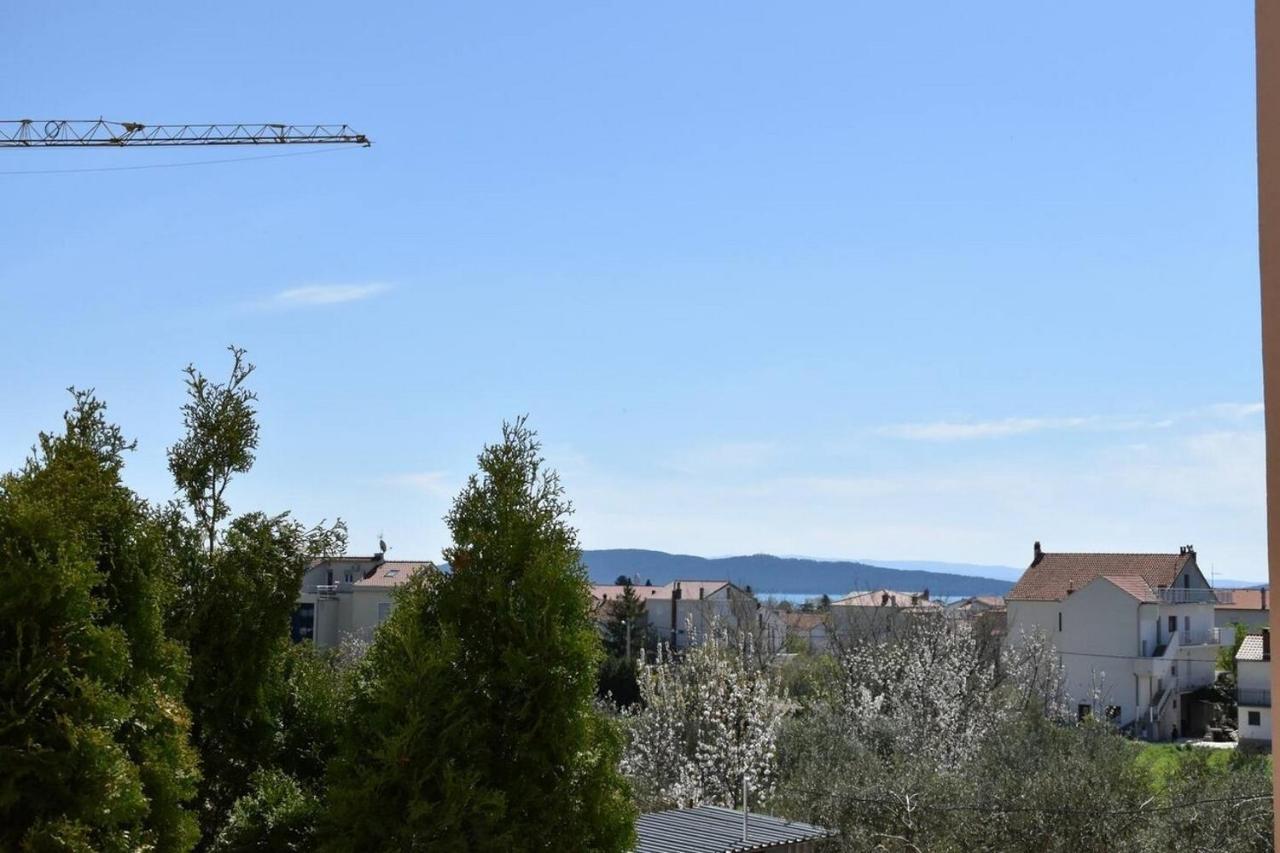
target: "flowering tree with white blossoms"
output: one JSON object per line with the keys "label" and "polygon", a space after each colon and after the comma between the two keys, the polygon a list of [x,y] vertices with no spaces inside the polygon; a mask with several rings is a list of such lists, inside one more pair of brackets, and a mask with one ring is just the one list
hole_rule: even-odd
{"label": "flowering tree with white blossoms", "polygon": [[841,720],[847,737],[883,756],[914,755],[929,762],[938,772],[956,770],[972,759],[992,733],[1020,711],[1035,707],[1048,717],[1061,717],[1065,712],[1061,663],[1046,639],[1040,634],[1020,637],[1020,642],[1005,651],[998,663],[984,655],[975,634],[940,617],[919,616],[897,636],[878,641],[869,640],[849,648],[839,657],[844,678],[841,688]]}
{"label": "flowering tree with white blossoms", "polygon": [[629,741],[622,763],[643,808],[689,807],[707,803],[740,808],[744,775],[751,801],[768,796],[776,783],[778,734],[792,706],[775,671],[757,665],[750,634],[733,643],[721,625],[713,624],[701,643],[678,657],[662,646],[654,663],[640,663],[638,674],[642,702],[629,715]]}

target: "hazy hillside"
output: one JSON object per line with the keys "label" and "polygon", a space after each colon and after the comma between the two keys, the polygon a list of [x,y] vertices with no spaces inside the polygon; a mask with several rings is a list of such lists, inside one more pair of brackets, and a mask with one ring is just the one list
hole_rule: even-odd
{"label": "hazy hillside", "polygon": [[896,569],[849,561],[830,561],[766,555],[708,558],[637,549],[585,550],[583,557],[593,582],[610,583],[619,575],[636,575],[643,582],[650,580],[655,584],[664,584],[676,579],[710,579],[725,578],[761,593],[841,594],[851,591],[887,588],[905,591],[929,590],[933,596],[961,596],[987,594],[1003,594],[1013,585],[1009,581],[932,571]]}

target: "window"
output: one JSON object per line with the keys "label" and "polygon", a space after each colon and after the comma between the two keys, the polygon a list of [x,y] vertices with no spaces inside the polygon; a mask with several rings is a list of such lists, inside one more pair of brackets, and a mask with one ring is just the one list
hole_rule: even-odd
{"label": "window", "polygon": [[1190,628],[1190,621],[1189,616],[1183,616],[1183,630],[1189,632]]}
{"label": "window", "polygon": [[1169,615],[1168,618],[1168,630],[1171,635],[1177,632],[1177,615]]}
{"label": "window", "polygon": [[1250,726],[1260,726],[1260,711],[1249,711],[1247,717],[1249,727]]}
{"label": "window", "polygon": [[390,569],[385,572],[384,577],[388,578],[392,578],[397,577],[399,573],[399,569]]}
{"label": "window", "polygon": [[377,616],[378,624],[381,624],[389,618],[391,611],[391,603],[384,602],[378,604]]}
{"label": "window", "polygon": [[1172,663],[1170,668],[1172,677],[1177,675],[1177,666],[1176,662]]}
{"label": "window", "polygon": [[344,579],[347,584],[353,582],[353,573],[349,571],[344,573]]}
{"label": "window", "polygon": [[1091,705],[1087,704],[1078,704],[1078,720],[1082,721],[1091,717],[1092,713]]}

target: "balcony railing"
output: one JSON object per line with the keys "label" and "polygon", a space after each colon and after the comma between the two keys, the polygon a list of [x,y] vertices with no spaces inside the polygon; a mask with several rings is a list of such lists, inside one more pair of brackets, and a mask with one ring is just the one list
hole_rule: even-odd
{"label": "balcony railing", "polygon": [[319,584],[315,587],[317,595],[324,597],[331,597],[335,596],[338,590],[338,584]]}
{"label": "balcony railing", "polygon": [[1188,646],[1209,645],[1220,645],[1220,629],[1216,628],[1201,630],[1185,630],[1178,632],[1179,644],[1184,647]]}
{"label": "balcony railing", "polygon": [[1225,590],[1219,590],[1200,588],[1169,587],[1156,589],[1157,596],[1162,603],[1171,604],[1232,603],[1232,592]]}
{"label": "balcony railing", "polygon": [[1271,707],[1271,691],[1268,689],[1237,688],[1237,704],[1242,706]]}

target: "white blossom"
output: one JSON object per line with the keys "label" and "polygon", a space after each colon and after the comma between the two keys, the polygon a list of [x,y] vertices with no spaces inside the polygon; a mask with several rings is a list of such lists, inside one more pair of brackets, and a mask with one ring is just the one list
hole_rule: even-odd
{"label": "white blossom", "polygon": [[735,644],[721,625],[713,624],[701,643],[678,657],[662,646],[654,663],[640,663],[638,673],[642,701],[629,716],[629,742],[621,765],[646,807],[690,807],[706,803],[739,807],[744,776],[753,802],[769,795],[776,783],[778,734],[791,705],[775,671],[758,665],[749,634],[740,636]]}

